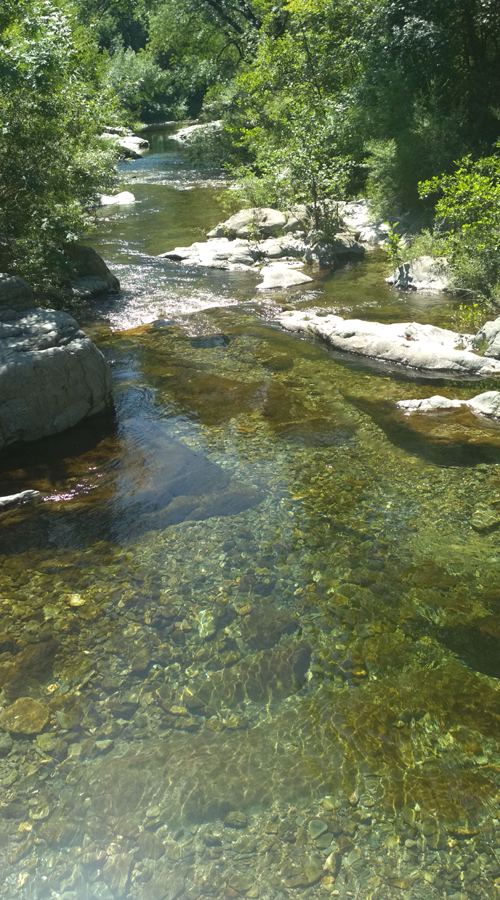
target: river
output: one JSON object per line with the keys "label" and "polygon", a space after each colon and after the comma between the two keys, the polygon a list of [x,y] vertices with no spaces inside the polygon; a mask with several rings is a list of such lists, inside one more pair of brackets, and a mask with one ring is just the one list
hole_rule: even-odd
{"label": "river", "polygon": [[31,722],[31,732],[0,732],[0,897],[69,900],[326,897],[428,900],[492,897],[495,877],[495,758],[498,718],[500,559],[498,532],[474,526],[479,511],[500,495],[500,431],[468,416],[404,419],[394,412],[394,400],[438,393],[468,397],[478,384],[426,379],[342,356],[277,328],[273,319],[278,305],[318,306],[371,319],[452,323],[457,301],[439,296],[399,295],[383,282],[387,261],[379,254],[291,292],[257,296],[253,274],[191,269],[156,257],[159,253],[201,238],[225,215],[220,175],[196,169],[162,130],[151,132],[151,152],[141,160],[121,164],[122,186],[137,195],[134,207],[104,208],[91,242],[122,281],[123,293],[94,302],[81,319],[114,367],[115,409],[66,433],[4,454],[0,471],[0,495],[29,487],[43,491],[45,502],[4,514],[0,527],[0,682],[4,707],[14,703]]}

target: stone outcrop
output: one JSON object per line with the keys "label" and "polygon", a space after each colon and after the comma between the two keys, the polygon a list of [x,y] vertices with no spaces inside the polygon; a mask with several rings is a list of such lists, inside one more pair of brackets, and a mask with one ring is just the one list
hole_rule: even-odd
{"label": "stone outcrop", "polygon": [[20,311],[3,309],[0,313],[0,448],[18,441],[30,441],[65,430],[85,418],[101,411],[111,402],[111,379],[109,369],[101,352],[79,328],[78,324],[69,314],[59,311],[35,309]]}
{"label": "stone outcrop", "polygon": [[123,191],[113,195],[101,194],[99,200],[100,206],[125,205],[129,205],[135,203],[135,198],[134,194],[128,191]]}
{"label": "stone outcrop", "polygon": [[403,323],[385,324],[354,319],[348,320],[334,314],[320,315],[310,311],[288,311],[279,315],[279,323],[288,330],[307,333],[322,338],[335,349],[369,358],[428,372],[473,376],[500,376],[500,361],[487,356],[481,356],[474,351],[474,336],[450,331],[430,325],[414,323]]}
{"label": "stone outcrop", "polygon": [[386,279],[387,283],[391,284],[400,290],[420,290],[432,292],[450,291],[450,281],[448,273],[448,261],[443,257],[421,256],[410,262],[405,262],[398,266],[393,275]]}
{"label": "stone outcrop", "polygon": [[100,255],[92,248],[76,243],[66,245],[65,252],[70,264],[70,274],[71,288],[73,295],[82,298],[87,298],[111,291],[120,291],[120,285],[118,279],[113,275]]}
{"label": "stone outcrop", "polygon": [[445,412],[460,409],[468,409],[476,416],[500,420],[500,391],[486,391],[468,400],[451,399],[439,395],[435,395],[429,398],[398,401],[395,406],[406,414],[421,413]]}
{"label": "stone outcrop", "polygon": [[185,265],[229,270],[234,271],[243,271],[251,268],[255,264],[255,259],[251,251],[249,242],[245,240],[232,240],[224,238],[216,238],[203,242],[196,242],[188,247],[178,247],[159,256],[164,258],[179,262]]}
{"label": "stone outcrop", "polygon": [[364,247],[356,239],[352,233],[344,232],[340,232],[332,239],[327,241],[320,235],[314,236],[308,236],[308,243],[304,258],[309,263],[322,267],[335,268],[337,264],[362,258],[365,252]]}

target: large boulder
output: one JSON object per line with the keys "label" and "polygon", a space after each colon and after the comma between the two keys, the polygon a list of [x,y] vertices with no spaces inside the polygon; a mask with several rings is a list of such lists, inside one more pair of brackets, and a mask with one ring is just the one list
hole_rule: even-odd
{"label": "large boulder", "polygon": [[226,269],[232,271],[244,271],[252,267],[255,261],[250,251],[249,241],[244,240],[230,240],[226,238],[217,238],[202,242],[196,242],[188,247],[178,247],[159,256],[185,265],[221,269]]}
{"label": "large boulder", "polygon": [[110,271],[101,256],[92,248],[76,243],[66,245],[65,253],[70,265],[70,277],[72,292],[76,297],[87,298],[109,291],[120,291],[119,281]]}
{"label": "large boulder", "polygon": [[217,238],[224,237],[231,238],[260,239],[278,235],[283,233],[292,214],[283,213],[275,209],[262,207],[256,207],[239,211],[224,222],[219,224],[208,234],[208,238]]}
{"label": "large boulder", "polygon": [[261,273],[263,280],[258,286],[258,290],[263,291],[271,289],[292,287],[311,282],[312,278],[300,270],[296,263],[283,261],[279,262],[273,262],[263,267]]}
{"label": "large boulder", "polygon": [[494,320],[486,322],[476,335],[474,341],[474,347],[486,355],[500,360],[500,316]]}
{"label": "large boulder", "polygon": [[111,376],[103,355],[80,329],[77,322],[67,313],[51,310],[32,309],[22,311],[0,309],[0,448],[18,441],[30,441],[65,430],[87,417],[102,411],[111,401]]}
{"label": "large boulder", "polygon": [[30,285],[20,277],[2,273],[0,273],[0,309],[21,309],[33,306],[34,302],[34,292]]}
{"label": "large boulder", "polygon": [[450,280],[448,272],[448,261],[443,257],[421,256],[410,262],[405,262],[398,266],[393,275],[386,279],[387,283],[391,284],[400,290],[421,290],[433,292],[450,290]]}
{"label": "large boulder", "polygon": [[323,339],[335,349],[362,356],[427,372],[474,376],[500,376],[500,362],[490,357],[481,356],[474,352],[474,336],[450,331],[427,324],[411,323],[401,323],[385,324],[354,319],[348,320],[334,314],[319,315],[312,311],[297,310],[282,313],[279,317],[280,324],[288,330],[309,333]]}

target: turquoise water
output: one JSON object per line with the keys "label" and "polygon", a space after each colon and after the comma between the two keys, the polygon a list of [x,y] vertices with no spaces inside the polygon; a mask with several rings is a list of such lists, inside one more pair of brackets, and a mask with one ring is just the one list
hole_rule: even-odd
{"label": "turquoise water", "polygon": [[4,514],[0,523],[0,682],[6,715],[15,703],[25,732],[11,730],[0,712],[1,898],[176,898],[229,897],[490,898],[499,874],[495,856],[498,713],[500,562],[499,532],[481,524],[500,496],[500,430],[466,415],[404,418],[395,413],[394,400],[438,393],[466,397],[478,392],[477,384],[422,379],[330,353],[323,345],[280,331],[273,322],[278,305],[315,305],[387,321],[399,318],[451,324],[456,301],[434,296],[399,296],[383,283],[386,261],[377,256],[286,295],[256,296],[254,275],[193,270],[154,257],[163,250],[198,239],[223,216],[218,173],[198,172],[161,132],[144,160],[122,166],[123,184],[138,197],[134,207],[103,211],[93,242],[122,280],[123,292],[84,309],[85,323],[113,365],[116,409],[56,438],[5,453],[0,471],[0,494],[31,486],[44,492],[44,502]]}

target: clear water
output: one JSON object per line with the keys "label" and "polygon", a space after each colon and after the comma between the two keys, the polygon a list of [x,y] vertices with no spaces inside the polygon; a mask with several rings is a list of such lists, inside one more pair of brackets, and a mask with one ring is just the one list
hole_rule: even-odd
{"label": "clear water", "polygon": [[43,502],[4,514],[0,521],[0,684],[7,713],[16,700],[30,734],[0,730],[0,896],[8,898],[137,898],[147,900],[214,897],[492,898],[499,872],[495,857],[498,713],[500,562],[499,532],[481,527],[480,511],[494,511],[500,495],[500,431],[466,415],[402,418],[394,413],[394,400],[437,393],[471,397],[479,385],[420,379],[333,354],[323,346],[280,331],[272,321],[278,304],[315,305],[382,320],[411,319],[449,325],[455,308],[452,299],[394,294],[383,282],[386,260],[375,257],[290,293],[256,298],[254,275],[194,271],[154,257],[163,250],[198,239],[223,216],[218,174],[194,171],[164,133],[157,132],[148,158],[123,166],[123,186],[137,194],[135,207],[104,211],[93,241],[122,280],[123,296],[106,298],[86,310],[86,325],[114,366],[115,410],[64,435],[5,453],[0,470],[0,494],[28,487],[43,491]]}

